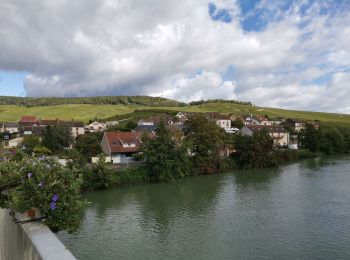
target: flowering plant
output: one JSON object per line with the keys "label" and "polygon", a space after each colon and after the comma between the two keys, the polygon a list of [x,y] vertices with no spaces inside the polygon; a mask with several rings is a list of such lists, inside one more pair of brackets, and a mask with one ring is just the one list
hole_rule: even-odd
{"label": "flowering plant", "polygon": [[22,213],[33,208],[39,209],[45,223],[52,231],[57,232],[61,230],[66,230],[73,233],[79,226],[80,222],[79,210],[84,204],[80,199],[81,176],[74,170],[66,168],[60,165],[54,160],[50,160],[45,157],[35,158],[26,158],[18,162],[8,162],[0,163],[0,207],[7,208]]}

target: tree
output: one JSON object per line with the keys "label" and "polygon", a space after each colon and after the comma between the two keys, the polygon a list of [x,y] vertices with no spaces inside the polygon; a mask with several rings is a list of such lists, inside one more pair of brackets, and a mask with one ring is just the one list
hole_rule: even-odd
{"label": "tree", "polygon": [[32,154],[33,151],[35,147],[39,147],[41,146],[41,142],[39,137],[32,135],[25,135],[22,142],[22,147],[26,147],[25,148],[26,153],[31,154]]}
{"label": "tree", "polygon": [[273,166],[274,163],[272,159],[273,144],[273,140],[269,134],[266,129],[261,129],[263,130],[254,133],[253,136],[244,136],[239,134],[235,138],[235,147],[237,151],[233,157],[237,165],[241,168],[263,168]]}
{"label": "tree", "polygon": [[156,135],[153,139],[146,136],[143,137],[143,152],[146,159],[145,164],[150,176],[153,181],[159,181],[164,182],[178,177],[182,177],[188,174],[188,165],[187,161],[186,150],[181,146],[177,146],[174,140],[171,135],[169,130],[166,129],[163,119],[156,131]]}
{"label": "tree", "polygon": [[126,128],[130,130],[132,130],[136,128],[137,127],[137,123],[133,121],[129,121],[126,125]]}
{"label": "tree", "polygon": [[203,114],[198,114],[186,121],[184,130],[185,134],[185,140],[188,144],[192,162],[197,171],[201,173],[208,173],[217,172],[220,167],[220,160],[219,151],[223,144],[224,136],[224,131],[213,121],[206,119]]}
{"label": "tree", "polygon": [[74,146],[76,150],[80,152],[85,158],[85,159],[90,160],[92,156],[96,156],[102,152],[101,146],[102,134],[103,133],[86,133],[88,134],[81,135],[76,138]]}
{"label": "tree", "polygon": [[57,152],[62,150],[67,147],[70,147],[73,141],[73,136],[72,138],[71,130],[69,125],[61,124],[57,124],[59,125],[51,126],[47,126],[44,132],[42,140],[42,144],[46,147],[52,151]]}
{"label": "tree", "polygon": [[325,153],[327,154],[336,153],[341,153],[345,151],[346,147],[345,140],[343,135],[337,128],[333,127],[332,128],[326,129],[321,132],[322,136],[320,146],[320,150]]}
{"label": "tree", "polygon": [[[302,149],[307,149],[311,151],[311,152],[315,152],[320,151],[321,145],[322,134],[321,134],[320,130],[316,129],[311,125],[307,124],[305,129],[299,133],[299,139],[300,145]],[[323,144],[325,144],[326,140],[323,140]]]}
{"label": "tree", "polygon": [[233,121],[231,121],[231,127],[241,129],[244,125],[244,123],[242,119],[241,118],[237,118]]}

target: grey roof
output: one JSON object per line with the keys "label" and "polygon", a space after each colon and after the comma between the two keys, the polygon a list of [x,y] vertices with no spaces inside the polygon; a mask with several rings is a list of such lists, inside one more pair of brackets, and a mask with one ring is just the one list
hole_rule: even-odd
{"label": "grey roof", "polygon": [[157,126],[153,125],[140,125],[136,127],[135,130],[137,132],[154,132],[157,128]]}
{"label": "grey roof", "polygon": [[6,127],[18,127],[18,123],[14,122],[5,122],[4,125]]}

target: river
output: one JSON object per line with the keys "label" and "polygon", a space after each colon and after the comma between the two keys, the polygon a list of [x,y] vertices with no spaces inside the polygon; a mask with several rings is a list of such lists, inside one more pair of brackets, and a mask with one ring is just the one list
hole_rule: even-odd
{"label": "river", "polygon": [[170,183],[117,188],[87,194],[83,196],[91,203],[83,212],[84,223],[76,234],[59,233],[58,236],[77,258],[82,260],[125,259],[350,259],[350,157],[345,156],[325,159],[314,159],[302,161],[275,169],[240,171],[222,174],[189,178]]}

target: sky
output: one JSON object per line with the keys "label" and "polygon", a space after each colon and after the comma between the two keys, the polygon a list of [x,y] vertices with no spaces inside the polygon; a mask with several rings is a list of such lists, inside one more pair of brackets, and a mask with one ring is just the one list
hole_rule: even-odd
{"label": "sky", "polygon": [[350,113],[350,0],[193,0],[189,1],[167,0],[49,0],[1,0],[0,5],[0,95],[27,96],[52,96],[67,97],[109,95],[147,95],[164,97],[186,102],[196,100],[217,98],[250,101],[256,105],[292,109]]}

